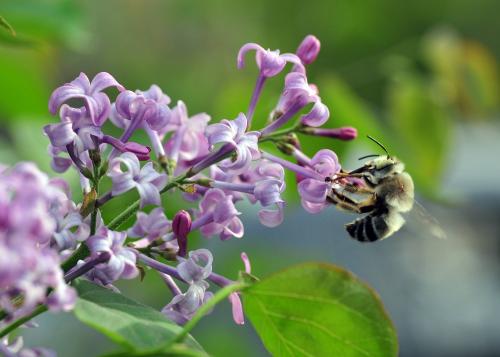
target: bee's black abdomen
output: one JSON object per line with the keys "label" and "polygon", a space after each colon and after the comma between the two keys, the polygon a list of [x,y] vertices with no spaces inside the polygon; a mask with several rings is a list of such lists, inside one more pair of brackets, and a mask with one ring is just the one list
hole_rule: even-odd
{"label": "bee's black abdomen", "polygon": [[373,217],[373,226],[377,236],[381,238],[385,237],[387,234],[389,230],[389,228],[386,222],[387,215],[386,217],[385,213],[384,215],[376,216]]}
{"label": "bee's black abdomen", "polygon": [[386,222],[384,220],[383,216],[377,216],[373,214],[369,214],[363,218],[358,219],[353,222],[348,224],[345,226],[348,233],[352,238],[357,240],[361,242],[374,242],[378,240],[386,234],[388,229]]}
{"label": "bee's black abdomen", "polygon": [[373,242],[379,239],[380,236],[379,236],[375,230],[374,225],[374,218],[372,215],[368,215],[363,219],[364,223],[364,230],[365,236],[368,241]]}

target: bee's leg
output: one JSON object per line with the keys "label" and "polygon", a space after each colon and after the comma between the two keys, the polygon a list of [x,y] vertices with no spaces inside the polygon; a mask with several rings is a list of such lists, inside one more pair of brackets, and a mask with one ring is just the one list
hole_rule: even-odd
{"label": "bee's leg", "polygon": [[375,191],[371,188],[369,187],[357,186],[352,184],[348,184],[344,186],[344,190],[350,193],[363,194],[373,194],[374,192]]}
{"label": "bee's leg", "polygon": [[375,199],[373,194],[367,199],[361,202],[357,202],[346,196],[333,189],[332,188],[331,194],[327,196],[328,201],[335,205],[339,208],[348,211],[360,214],[366,213],[372,211],[375,207]]}

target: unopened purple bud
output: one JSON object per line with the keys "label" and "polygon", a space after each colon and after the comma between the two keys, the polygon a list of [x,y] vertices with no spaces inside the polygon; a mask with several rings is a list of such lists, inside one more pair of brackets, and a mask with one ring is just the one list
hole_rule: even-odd
{"label": "unopened purple bud", "polygon": [[151,149],[148,147],[135,142],[127,142],[124,146],[124,152],[130,152],[136,155],[139,160],[143,161],[147,161],[150,159],[150,155]]}
{"label": "unopened purple bud", "polygon": [[320,49],[320,41],[316,37],[312,35],[307,35],[304,39],[298,48],[296,53],[304,65],[307,65],[314,62],[319,53]]}
{"label": "unopened purple bud", "polygon": [[343,127],[341,128],[336,128],[332,129],[324,128],[307,128],[302,131],[305,133],[311,135],[333,138],[344,140],[352,140],[356,138],[358,134],[357,129],[350,127]]}
{"label": "unopened purple bud", "polygon": [[190,214],[184,210],[180,210],[175,216],[172,223],[172,229],[177,239],[179,248],[178,255],[182,257],[186,256],[187,248],[187,237],[191,229],[192,224],[192,220]]}
{"label": "unopened purple bud", "polygon": [[121,140],[108,135],[104,135],[101,142],[107,143],[113,146],[114,148],[123,153],[128,152],[135,154],[139,160],[143,161],[147,161],[150,159],[150,155],[151,149],[148,147],[135,142],[126,142],[126,143]]}

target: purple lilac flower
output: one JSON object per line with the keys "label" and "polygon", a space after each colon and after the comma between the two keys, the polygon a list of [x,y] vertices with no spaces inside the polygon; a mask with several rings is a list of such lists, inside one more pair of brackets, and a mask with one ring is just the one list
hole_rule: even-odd
{"label": "purple lilac flower", "polygon": [[49,109],[52,114],[55,115],[59,107],[64,103],[72,99],[82,99],[87,112],[93,124],[99,127],[103,125],[109,114],[111,105],[108,96],[102,92],[106,88],[114,86],[122,92],[125,88],[117,82],[109,73],[101,72],[95,76],[91,83],[86,75],[82,73],[74,80],[56,89],[52,94],[49,100]]}
{"label": "purple lilac flower", "polygon": [[287,62],[294,63],[298,70],[305,71],[299,58],[293,54],[280,54],[279,50],[272,51],[268,49],[267,51],[259,45],[254,43],[248,43],[241,47],[237,57],[237,65],[238,69],[244,68],[244,57],[247,52],[252,50],[256,50],[256,62],[259,69],[259,75],[251,99],[247,113],[248,123],[248,127],[250,127],[256,105],[262,91],[265,82],[267,78],[272,77],[280,73],[284,68]]}
{"label": "purple lilac flower", "polygon": [[95,257],[101,253],[105,252],[111,255],[110,259],[105,263],[99,264],[87,275],[90,279],[103,285],[108,285],[119,279],[134,279],[138,274],[138,270],[136,266],[136,255],[133,249],[124,247],[125,240],[127,235],[126,232],[120,232],[112,231],[103,226],[99,228],[96,234],[87,239],[86,243],[91,254],[90,257]]}
{"label": "purple lilac flower", "polygon": [[207,301],[213,294],[206,291],[209,285],[205,280],[209,277],[212,272],[212,267],[213,257],[210,251],[206,249],[198,249],[200,250],[190,251],[187,259],[179,257],[180,263],[177,268],[179,275],[189,286],[187,293],[175,295],[171,302],[162,309],[162,312],[169,318],[177,323],[182,325],[191,319],[201,305]]}
{"label": "purple lilac flower", "polygon": [[[165,187],[167,180],[167,175],[158,173],[153,167],[153,163],[149,162],[141,168],[137,157],[130,153],[124,153],[110,161],[110,168],[107,175],[111,178],[113,184],[112,195],[116,196],[135,188],[138,190],[141,202],[141,208],[148,204],[161,205],[161,200],[159,191]],[[125,172],[122,169],[122,163],[126,168]]]}
{"label": "purple lilac flower", "polygon": [[51,163],[50,163],[52,170],[53,170],[58,173],[63,173],[68,170],[71,166],[73,162],[70,158],[66,157],[62,157],[59,155],[66,152],[66,151],[57,147],[53,147],[50,143],[47,150],[47,152],[51,158]]}
{"label": "purple lilac flower", "polygon": [[218,235],[222,240],[226,240],[232,237],[240,238],[244,235],[244,230],[242,222],[237,216],[241,214],[235,207],[231,195],[226,195],[222,190],[214,188],[207,191],[204,196],[199,205],[199,209],[197,213],[197,219],[192,222],[191,230],[199,229],[202,234],[207,237]]}
{"label": "purple lilac flower", "polygon": [[124,91],[118,96],[115,104],[112,109],[111,116],[111,121],[117,126],[125,130],[123,134],[120,138],[122,142],[127,142],[136,129],[141,128],[145,130],[151,142],[153,149],[157,156],[164,156],[164,150],[160,140],[160,136],[168,126],[171,114],[168,105],[170,102],[170,98],[162,92],[158,86],[154,85],[147,91],[143,91],[137,90],[135,93],[131,91]]}
{"label": "purple lilac flower", "polygon": [[340,166],[336,154],[330,150],[324,149],[317,152],[311,160],[310,167],[320,175],[320,179],[310,178],[306,178],[301,181],[298,186],[298,190],[301,197],[302,206],[310,213],[317,213],[324,209],[328,204],[326,200],[328,194],[331,189],[331,183],[326,181],[325,178],[334,178],[337,173],[340,172]]}
{"label": "purple lilac flower", "polygon": [[210,120],[210,116],[205,113],[199,113],[189,118],[186,106],[183,101],[178,101],[177,106],[172,109],[172,114],[167,128],[165,132],[175,131],[164,146],[167,157],[179,166],[183,168],[187,167],[189,163],[199,158],[206,156],[209,152],[209,144],[205,134],[207,124]]}
{"label": "purple lilac flower", "polygon": [[294,54],[289,53],[281,54],[279,50],[270,51],[270,49],[266,50],[259,45],[254,43],[248,43],[243,45],[239,51],[237,58],[237,63],[238,69],[244,68],[244,56],[249,51],[256,50],[256,62],[262,76],[267,77],[272,77],[280,73],[284,68],[288,61],[297,65],[301,65],[300,59]]}
{"label": "purple lilac flower", "polygon": [[95,125],[85,107],[77,109],[71,107],[65,104],[61,105],[60,113],[61,123],[55,124],[49,124],[44,127],[44,133],[48,136],[51,143],[54,147],[65,147],[72,143],[77,153],[80,153],[89,149],[95,149],[97,145],[95,138],[102,138],[102,132],[100,126]]}
{"label": "purple lilac flower", "polygon": [[72,204],[71,208],[63,215],[56,216],[56,228],[53,237],[54,243],[56,244],[59,251],[72,250],[76,248],[79,243],[85,240],[89,237],[90,231],[89,225],[84,222],[77,206]]}
{"label": "purple lilac flower", "polygon": [[[217,188],[222,189],[228,192],[232,191],[237,192],[248,193],[251,203],[259,202],[265,208],[259,211],[259,218],[262,224],[269,227],[275,227],[283,222],[283,216],[284,202],[281,198],[281,193],[285,190],[284,175],[284,170],[281,165],[264,160],[261,160],[250,170],[247,173],[240,175],[240,182],[212,181],[211,186]],[[275,209],[271,209],[274,205]]]}
{"label": "purple lilac flower", "polygon": [[[60,258],[55,250],[50,247],[53,243],[52,238],[56,232],[59,215],[63,216],[73,204],[67,196],[67,185],[60,180],[51,180],[32,163],[21,163],[10,169],[3,168],[0,172],[0,257],[0,308],[4,309],[14,316],[22,315],[29,312],[40,303],[47,303],[51,310],[69,310],[74,304],[76,296],[74,289],[65,284],[60,266]],[[18,295],[23,296],[22,306],[12,306],[11,299]],[[48,298],[46,294],[49,288],[54,290]]]}
{"label": "purple lilac flower", "polygon": [[162,208],[161,207],[157,207],[148,214],[142,212],[138,212],[136,222],[127,232],[129,237],[134,238],[144,238],[134,243],[134,247],[138,248],[140,247],[147,246],[158,239],[166,242],[174,239],[172,232],[172,224],[167,218]]}
{"label": "purple lilac flower", "polygon": [[240,113],[236,119],[231,121],[227,120],[223,120],[219,123],[208,126],[206,132],[210,146],[212,147],[217,144],[222,144],[230,150],[235,149],[236,153],[236,160],[226,159],[218,164],[224,170],[230,170],[236,173],[244,172],[249,166],[252,160],[258,159],[260,155],[258,148],[258,144],[259,132],[254,131],[246,132],[247,120],[244,114]]}
{"label": "purple lilac flower", "polygon": [[262,135],[266,135],[276,130],[285,124],[297,113],[309,103],[313,103],[312,109],[306,114],[301,116],[300,120],[302,124],[309,126],[317,127],[322,125],[329,119],[329,110],[322,102],[317,92],[317,88],[308,84],[305,74],[298,72],[292,72],[287,75],[285,79],[285,88],[272,115],[275,120],[262,130]]}

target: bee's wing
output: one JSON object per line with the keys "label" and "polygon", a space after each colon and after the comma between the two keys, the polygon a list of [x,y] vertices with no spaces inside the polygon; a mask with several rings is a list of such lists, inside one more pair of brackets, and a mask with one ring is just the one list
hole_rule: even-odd
{"label": "bee's wing", "polygon": [[406,221],[410,227],[419,232],[420,236],[422,233],[430,235],[436,238],[442,239],[446,239],[447,235],[441,225],[436,218],[431,215],[417,200],[413,200],[413,208],[408,212],[404,214]]}

